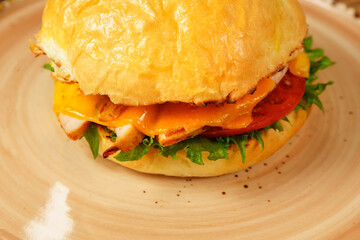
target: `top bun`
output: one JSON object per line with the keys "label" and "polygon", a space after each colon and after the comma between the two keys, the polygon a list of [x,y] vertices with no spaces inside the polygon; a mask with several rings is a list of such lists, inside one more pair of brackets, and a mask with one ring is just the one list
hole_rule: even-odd
{"label": "top bun", "polygon": [[212,102],[235,101],[255,88],[259,80],[272,74],[293,58],[302,47],[302,41],[306,35],[307,29],[304,13],[296,0],[212,0],[208,1],[192,0],[155,0],[151,1],[129,0],[48,0],[44,11],[42,28],[37,37],[38,44],[49,57],[61,63],[61,72],[68,74],[72,80],[76,80],[85,94],[97,94],[108,95],[113,103],[128,105],[146,105],[167,102],[184,102],[198,104]]}

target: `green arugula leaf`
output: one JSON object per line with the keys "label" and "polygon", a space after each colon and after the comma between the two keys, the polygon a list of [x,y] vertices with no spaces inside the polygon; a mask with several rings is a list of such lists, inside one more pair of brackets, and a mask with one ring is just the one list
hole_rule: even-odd
{"label": "green arugula leaf", "polygon": [[105,126],[103,126],[105,131],[110,134],[111,135],[109,135],[112,141],[116,141],[117,137],[116,133],[110,129],[109,129]]}
{"label": "green arugula leaf", "polygon": [[84,136],[90,147],[92,154],[94,158],[94,159],[98,156],[99,148],[99,134],[97,129],[95,125],[96,124],[91,124],[85,133]]}
{"label": "green arugula leaf", "polygon": [[113,140],[111,141],[116,141],[117,137],[116,133],[114,132],[113,131],[110,135],[110,138]]}
{"label": "green arugula leaf", "polygon": [[307,52],[308,58],[309,56],[310,61],[314,61],[319,58],[323,56],[324,55],[324,51],[321,49],[312,49],[314,50],[310,50]]}
{"label": "green arugula leaf", "polygon": [[186,149],[186,157],[190,159],[193,163],[195,163],[199,165],[204,165],[203,161],[202,160],[202,152],[198,151],[193,151],[192,149],[188,149],[187,151]]}
{"label": "green arugula leaf", "polygon": [[267,130],[272,129],[276,131],[282,132],[283,130],[283,128],[279,121],[277,121],[268,126],[264,128],[265,131],[269,131]]}
{"label": "green arugula leaf", "polygon": [[114,157],[117,160],[122,162],[127,161],[133,161],[141,159],[142,157],[143,156],[149,152],[148,142],[146,140],[148,139],[144,139],[142,143],[141,143],[136,147],[132,150],[128,152],[120,151],[120,153]]}
{"label": "green arugula leaf", "polygon": [[170,155],[176,160],[176,153],[181,150],[186,150],[186,155],[191,161],[200,165],[203,165],[202,156],[202,152],[209,152],[208,160],[228,159],[228,145],[224,144],[221,142],[200,137],[195,137],[178,143],[170,146],[164,147],[160,153],[166,157]]}
{"label": "green arugula leaf", "polygon": [[44,63],[43,68],[51,71],[53,72],[56,70],[48,63],[46,64],[45,65]]}
{"label": "green arugula leaf", "polygon": [[282,118],[282,120],[288,122],[292,127],[292,124],[289,119],[285,116],[285,117]]}
{"label": "green arugula leaf", "polygon": [[[186,157],[190,159],[192,162],[200,165],[204,165],[202,157],[202,152],[208,152],[209,154],[208,159],[214,161],[221,159],[228,159],[229,154],[228,150],[231,145],[235,144],[239,150],[244,163],[246,160],[246,146],[249,138],[251,139],[255,138],[263,150],[264,148],[264,143],[262,137],[264,130],[257,130],[249,132],[246,134],[223,137],[215,139],[208,139],[199,136],[179,142],[170,146],[163,146],[154,139],[150,137],[145,137],[142,143],[128,153],[124,152],[121,152],[114,158],[120,161],[132,161],[137,160],[149,152],[150,148],[156,149],[160,150],[158,154],[167,157],[171,156],[175,161],[177,158],[177,152],[184,150],[186,151]],[[280,131],[282,131],[281,123],[277,122],[269,126],[269,128]]]}
{"label": "green arugula leaf", "polygon": [[334,64],[336,64],[335,63],[331,61],[328,57],[323,57],[319,60],[315,61],[311,61],[310,72],[310,76],[315,74],[320,70],[322,70]]}
{"label": "green arugula leaf", "polygon": [[199,138],[201,139],[196,140],[193,138],[191,143],[187,151],[196,151],[201,153],[203,151],[209,152],[209,154],[208,159],[214,161],[220,159],[228,159],[228,146],[224,146],[222,143],[208,139],[204,138]]}
{"label": "green arugula leaf", "polygon": [[325,90],[327,86],[334,84],[332,83],[334,82],[330,81],[326,83],[311,84],[307,84],[305,92],[302,100],[299,104],[302,109],[306,109],[308,108],[314,104],[316,105],[324,112],[323,104],[322,103],[319,98],[319,95]]}
{"label": "green arugula leaf", "polygon": [[306,88],[303,97],[297,106],[296,105],[295,111],[297,112],[301,109],[306,110],[314,104],[320,108],[324,112],[323,104],[321,102],[319,95],[325,90],[327,86],[331,85],[333,84],[332,80],[326,83],[321,83],[313,84],[319,78],[315,74],[320,70],[324,69],[334,64],[336,64],[328,58],[329,57],[324,56],[324,51],[318,48],[316,49],[311,49],[312,43],[312,38],[311,36],[304,39],[304,48],[309,58],[311,63],[310,70],[310,76],[306,80]]}
{"label": "green arugula leaf", "polygon": [[309,36],[303,40],[304,44],[304,49],[306,52],[311,51],[312,42],[313,42],[312,36]]}
{"label": "green arugula leaf", "polygon": [[240,152],[243,164],[246,160],[246,146],[248,138],[248,136],[246,135],[236,135],[238,136],[233,136],[229,137],[230,141],[232,142],[236,145]]}
{"label": "green arugula leaf", "polygon": [[200,165],[204,165],[202,158],[202,152],[209,152],[208,160],[228,159],[228,149],[229,145],[225,145],[220,142],[200,137],[185,140],[181,142],[174,144],[170,146],[162,146],[155,140],[149,137],[146,137],[141,144],[140,144],[134,149],[128,153],[122,152],[115,156],[115,159],[122,161],[131,161],[140,159],[141,157],[149,152],[149,148],[160,149],[160,153],[159,154],[165,157],[171,156],[174,159],[178,158],[176,156],[177,152],[182,150],[186,150],[186,156],[193,162]]}
{"label": "green arugula leaf", "polygon": [[106,126],[103,126],[104,130],[108,133],[114,132]]}
{"label": "green arugula leaf", "polygon": [[334,62],[329,58],[325,56],[325,57],[322,58],[318,61],[320,61],[320,65],[319,69],[321,69],[322,70],[327,68],[335,64],[335,62]]}
{"label": "green arugula leaf", "polygon": [[264,144],[262,136],[263,132],[258,132],[261,134],[255,135],[255,139],[257,140],[260,145],[263,151],[264,149]]}
{"label": "green arugula leaf", "polygon": [[154,146],[155,143],[156,145],[157,141],[156,140],[150,137],[147,137],[143,139],[143,143],[147,145],[148,146]]}
{"label": "green arugula leaf", "polygon": [[260,145],[263,151],[264,149],[264,143],[262,138],[263,132],[264,131],[255,130],[253,132],[252,130],[249,134],[248,132],[250,138],[252,139],[255,138]]}
{"label": "green arugula leaf", "polygon": [[188,146],[188,141],[183,141],[169,146],[163,147],[158,143],[155,148],[159,148],[160,149],[160,153],[159,154],[164,156],[165,157],[171,156],[175,161],[177,159],[177,155],[176,155],[178,151],[185,150]]}

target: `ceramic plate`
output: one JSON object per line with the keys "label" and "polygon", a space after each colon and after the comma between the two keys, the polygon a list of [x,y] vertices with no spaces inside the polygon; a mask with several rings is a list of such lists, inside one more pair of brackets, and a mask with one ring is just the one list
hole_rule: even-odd
{"label": "ceramic plate", "polygon": [[83,141],[73,142],[67,139],[52,112],[53,82],[48,71],[41,67],[47,61],[46,57],[35,58],[28,48],[28,40],[39,30],[44,1],[30,0],[14,5],[0,14],[0,198],[0,239],[253,239],[360,239],[360,28],[355,21],[342,12],[324,3],[313,1],[301,1],[308,17],[310,34],[314,36],[316,46],[321,46],[337,64],[320,74],[320,81],[334,80],[335,84],[329,88],[322,97],[326,113],[314,108],[308,121],[299,133],[278,152],[269,159],[244,171],[216,178],[175,178],[142,174],[132,171],[100,158],[93,160],[87,144]]}

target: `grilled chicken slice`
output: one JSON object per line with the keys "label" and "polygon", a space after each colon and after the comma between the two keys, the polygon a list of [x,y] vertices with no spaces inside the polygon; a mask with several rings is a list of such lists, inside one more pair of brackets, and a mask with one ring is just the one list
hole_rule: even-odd
{"label": "grilled chicken slice", "polygon": [[201,133],[203,130],[202,128],[194,131],[186,131],[186,129],[182,128],[181,128],[176,131],[168,131],[167,133],[158,135],[157,138],[158,142],[163,146],[169,146],[176,143],[193,137]]}
{"label": "grilled chicken slice", "polygon": [[124,126],[115,128],[115,132],[117,136],[115,143],[115,145],[119,147],[120,150],[127,152],[131,151],[134,148],[142,141],[145,135],[137,130],[137,129],[130,124]]}
{"label": "grilled chicken slice", "polygon": [[101,107],[100,105],[100,113],[99,120],[103,122],[108,122],[113,121],[119,117],[127,108],[126,106],[122,105],[115,104],[109,101],[105,102]]}
{"label": "grilled chicken slice", "polygon": [[123,152],[128,152],[135,148],[140,143],[141,143],[145,135],[137,130],[137,129],[130,124],[126,125],[123,125],[125,126],[115,128],[114,131],[115,132],[117,136],[113,146],[104,151],[103,156],[105,158],[111,155],[120,150],[125,151]]}
{"label": "grilled chicken slice", "polygon": [[89,121],[80,120],[66,115],[60,113],[58,116],[57,116],[61,126],[64,130],[68,137],[73,140],[77,140],[84,135],[90,125]]}

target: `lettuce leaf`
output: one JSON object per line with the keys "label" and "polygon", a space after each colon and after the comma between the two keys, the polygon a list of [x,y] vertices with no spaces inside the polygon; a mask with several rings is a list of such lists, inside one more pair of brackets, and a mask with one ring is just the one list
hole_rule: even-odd
{"label": "lettuce leaf", "polygon": [[228,159],[228,152],[229,144],[224,144],[221,142],[199,137],[188,139],[170,146],[161,146],[154,138],[146,137],[141,144],[131,151],[127,153],[122,151],[114,157],[119,161],[132,161],[140,159],[141,157],[149,152],[151,148],[160,150],[159,154],[165,157],[171,156],[173,159],[177,159],[177,152],[182,150],[186,150],[186,157],[190,159],[193,162],[200,165],[204,165],[202,158],[202,152],[209,152],[208,160]]}
{"label": "lettuce leaf", "polygon": [[316,84],[313,82],[319,78],[315,74],[320,70],[326,69],[328,67],[336,63],[330,60],[327,56],[324,56],[324,51],[318,48],[314,49],[311,49],[312,44],[313,40],[311,35],[304,40],[304,49],[309,57],[311,63],[310,70],[310,76],[306,80],[306,88],[303,97],[295,109],[297,113],[301,109],[307,110],[309,108],[314,104],[320,108],[324,112],[323,104],[319,98],[319,95],[325,90],[327,86],[331,85],[333,84],[332,80],[326,83],[318,83]]}
{"label": "lettuce leaf", "polygon": [[210,160],[215,161],[219,159],[228,159],[229,154],[228,150],[231,145],[235,144],[240,152],[243,164],[246,160],[246,146],[250,139],[255,139],[260,145],[263,150],[264,148],[264,143],[262,138],[263,132],[273,128],[276,131],[284,131],[279,121],[277,121],[269,126],[265,129],[252,131],[245,134],[224,137],[213,139],[209,139],[199,136],[179,142],[170,146],[163,146],[154,139],[150,137],[145,137],[142,143],[128,153],[122,151],[113,157],[119,161],[132,161],[140,159],[152,149],[159,149],[159,155],[166,157],[172,156],[171,157],[176,160],[178,151],[186,150],[186,157],[191,161],[199,165],[204,165],[202,155],[204,151],[210,154],[206,157]]}
{"label": "lettuce leaf", "polygon": [[94,159],[98,156],[99,148],[99,134],[97,129],[94,123],[92,123],[87,130],[84,135],[85,138],[88,143],[92,153]]}
{"label": "lettuce leaf", "polygon": [[[257,130],[246,133],[246,134],[238,135],[213,139],[209,139],[199,136],[168,146],[162,146],[154,139],[149,137],[145,137],[142,143],[138,145],[135,149],[127,153],[121,151],[114,157],[119,161],[132,161],[137,160],[149,152],[151,148],[160,150],[158,154],[168,158],[170,156],[176,160],[178,151],[186,150],[186,157],[191,161],[199,165],[204,165],[202,156],[203,152],[207,152],[209,154],[207,158],[210,160],[215,161],[219,159],[228,159],[229,155],[228,149],[233,144],[235,144],[239,150],[242,158],[242,162],[245,163],[246,159],[246,146],[249,140],[255,138],[263,150],[264,148],[264,143],[262,138],[263,130]],[[268,129],[273,129],[279,131],[283,130],[280,123],[276,122],[268,127]]]}
{"label": "lettuce leaf", "polygon": [[120,151],[120,153],[114,157],[117,160],[122,162],[125,161],[132,161],[141,159],[142,157],[143,156],[149,152],[149,148],[147,143],[147,139],[144,139],[142,143],[139,144],[139,145],[129,152]]}
{"label": "lettuce leaf", "polygon": [[112,141],[116,141],[117,137],[116,133],[110,129],[105,126],[103,126],[105,131],[109,134],[109,138],[110,137]]}
{"label": "lettuce leaf", "polygon": [[44,63],[43,68],[51,71],[53,72],[56,70],[48,63],[46,64],[45,65]]}

